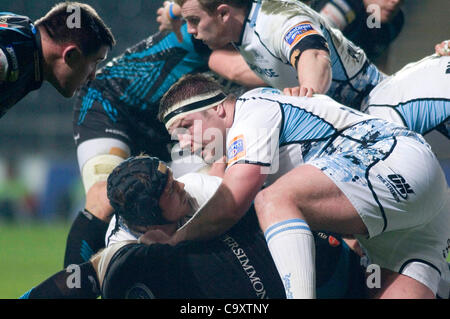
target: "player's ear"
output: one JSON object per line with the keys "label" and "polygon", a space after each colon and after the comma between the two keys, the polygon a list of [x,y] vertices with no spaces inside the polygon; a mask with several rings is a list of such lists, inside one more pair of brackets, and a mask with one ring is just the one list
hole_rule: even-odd
{"label": "player's ear", "polygon": [[62,56],[65,62],[65,63],[71,67],[73,67],[78,64],[81,60],[83,55],[79,48],[75,45],[68,45],[63,49]]}
{"label": "player's ear", "polygon": [[222,4],[217,7],[216,11],[218,15],[222,22],[226,22],[229,20],[231,13],[231,8],[229,5],[225,4]]}
{"label": "player's ear", "polygon": [[225,110],[224,106],[224,102],[221,103],[213,108],[213,109],[220,118],[224,117],[226,113]]}

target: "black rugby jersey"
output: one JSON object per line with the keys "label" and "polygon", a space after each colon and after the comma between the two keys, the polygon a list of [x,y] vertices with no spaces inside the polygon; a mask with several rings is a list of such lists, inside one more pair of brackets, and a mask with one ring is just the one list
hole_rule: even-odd
{"label": "black rugby jersey", "polygon": [[[6,112],[31,91],[41,88],[43,80],[43,60],[41,40],[39,31],[28,17],[6,12],[0,12],[0,61],[3,61],[0,74],[0,117],[2,117]],[[5,60],[9,67],[5,68]]]}
{"label": "black rugby jersey", "polygon": [[95,79],[84,86],[79,93],[74,108],[73,126],[76,146],[87,140],[98,138],[113,138],[118,139],[130,146],[132,154],[143,152],[149,153],[153,156],[157,156],[164,160],[170,160],[167,144],[171,143],[171,138],[163,124],[157,120],[160,99],[169,88],[180,78],[185,74],[208,71],[208,59],[211,52],[207,46],[187,33],[186,24],[181,29],[184,41],[180,43],[173,32],[159,32],[143,40],[129,48],[125,52],[108,63],[97,73]]}

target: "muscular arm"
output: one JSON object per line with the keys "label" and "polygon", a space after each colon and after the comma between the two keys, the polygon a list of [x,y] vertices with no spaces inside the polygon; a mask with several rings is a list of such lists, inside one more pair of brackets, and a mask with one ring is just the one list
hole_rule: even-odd
{"label": "muscular arm", "polygon": [[261,87],[267,86],[268,85],[254,73],[247,64],[242,56],[235,48],[228,48],[214,50],[210,56],[208,65],[210,69],[225,78],[229,80],[250,88]]}
{"label": "muscular arm", "polygon": [[[174,236],[170,239],[169,243],[173,245],[182,241],[191,240],[201,240],[213,238],[225,232],[235,224],[243,217],[250,206],[257,193],[261,188],[267,176],[260,173],[261,166],[246,164],[236,164],[229,169],[226,173],[222,183],[214,195],[206,205],[196,213],[192,219],[176,232]],[[140,238],[141,242],[146,243],[145,238]]]}
{"label": "muscular arm", "polygon": [[323,94],[327,92],[331,84],[332,72],[329,55],[327,51],[316,49],[309,49],[302,53],[298,61],[297,68],[299,83],[299,87],[285,89],[284,93],[288,95],[299,96],[307,96],[311,97],[314,93]]}
{"label": "muscular arm", "polygon": [[105,222],[109,222],[113,213],[113,209],[108,200],[107,195],[107,181],[101,181],[94,184],[88,191],[86,195],[86,203],[85,207],[88,211],[101,220]]}

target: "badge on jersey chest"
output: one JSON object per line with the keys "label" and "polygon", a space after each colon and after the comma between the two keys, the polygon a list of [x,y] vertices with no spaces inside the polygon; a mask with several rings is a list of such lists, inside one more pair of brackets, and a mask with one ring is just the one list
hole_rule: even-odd
{"label": "badge on jersey chest", "polygon": [[244,137],[243,135],[239,135],[233,139],[228,147],[227,152],[228,165],[230,165],[236,162],[240,159],[244,157],[246,155],[245,146],[245,142]]}
{"label": "badge on jersey chest", "polygon": [[293,47],[305,37],[314,34],[318,34],[318,33],[313,27],[311,24],[306,22],[307,23],[301,23],[295,26],[288,31],[285,36],[284,39],[288,44],[291,47]]}

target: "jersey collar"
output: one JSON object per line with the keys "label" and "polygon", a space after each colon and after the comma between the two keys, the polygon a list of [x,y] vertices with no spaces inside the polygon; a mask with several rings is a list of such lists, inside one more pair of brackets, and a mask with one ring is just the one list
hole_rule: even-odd
{"label": "jersey collar", "polygon": [[34,63],[34,70],[35,72],[33,90],[39,89],[41,86],[43,82],[43,64],[44,60],[43,57],[42,42],[41,35],[39,30],[40,29],[36,27],[31,22],[30,26],[34,35],[35,42]]}
{"label": "jersey collar", "polygon": [[252,6],[248,12],[246,18],[245,18],[243,27],[241,31],[240,39],[237,43],[233,43],[234,46],[237,47],[241,45],[247,28],[247,24],[251,25],[249,26],[254,28],[256,20],[259,13],[262,1],[263,0],[254,0]]}

